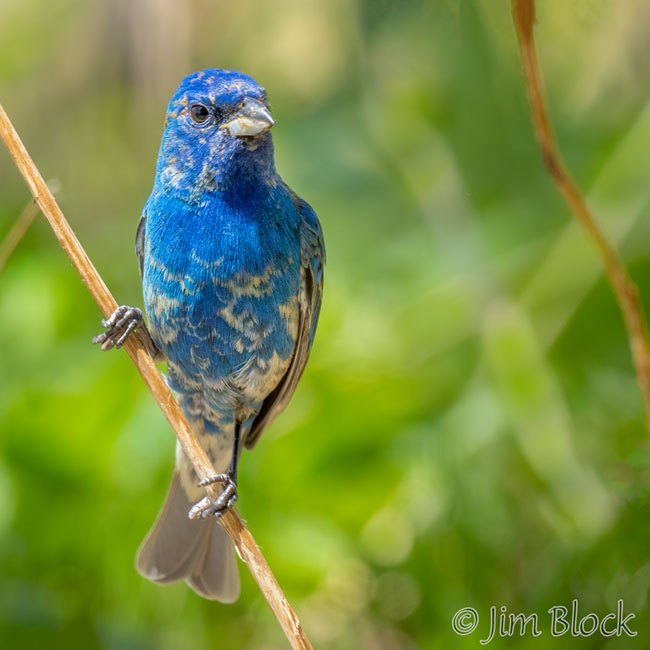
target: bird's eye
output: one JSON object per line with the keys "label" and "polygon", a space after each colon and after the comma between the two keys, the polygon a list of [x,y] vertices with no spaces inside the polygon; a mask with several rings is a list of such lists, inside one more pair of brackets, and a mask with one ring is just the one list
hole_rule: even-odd
{"label": "bird's eye", "polygon": [[197,124],[203,124],[210,118],[210,113],[207,107],[201,104],[195,104],[190,107],[190,116],[193,122]]}

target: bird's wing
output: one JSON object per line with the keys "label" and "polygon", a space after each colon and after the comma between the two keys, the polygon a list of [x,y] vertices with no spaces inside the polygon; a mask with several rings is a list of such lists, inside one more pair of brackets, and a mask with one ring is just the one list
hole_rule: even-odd
{"label": "bird's wing", "polygon": [[297,337],[292,359],[289,368],[273,392],[265,399],[259,412],[256,416],[246,437],[245,446],[250,449],[254,446],[265,428],[286,406],[291,397],[304,370],[313,342],[322,299],[323,283],[323,269],[325,261],[325,251],[322,231],[317,217],[310,205],[289,190],[295,205],[301,216],[301,280],[299,298],[299,320]]}
{"label": "bird's wing", "polygon": [[144,211],[140,218],[137,230],[135,242],[135,250],[138,260],[141,278],[143,274],[143,272],[146,230],[146,214]]}

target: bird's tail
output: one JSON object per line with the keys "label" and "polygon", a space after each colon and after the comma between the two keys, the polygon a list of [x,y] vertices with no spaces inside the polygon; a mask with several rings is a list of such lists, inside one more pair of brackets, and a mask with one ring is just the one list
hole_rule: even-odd
{"label": "bird's tail", "polygon": [[228,603],[235,601],[240,592],[239,576],[232,545],[226,534],[214,520],[189,520],[188,515],[191,504],[181,485],[179,474],[175,470],[165,503],[155,523],[140,547],[136,562],[137,571],[144,577],[156,583],[163,584],[184,579],[194,591],[205,598]]}

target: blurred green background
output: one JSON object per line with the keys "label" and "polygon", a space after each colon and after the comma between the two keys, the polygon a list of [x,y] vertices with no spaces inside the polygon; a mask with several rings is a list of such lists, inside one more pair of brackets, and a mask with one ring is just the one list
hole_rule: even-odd
{"label": "blurred green background", "polygon": [[[166,102],[183,75],[204,67],[236,68],[265,84],[274,107],[277,163],[282,176],[319,212],[328,245],[325,301],[312,360],[291,405],[241,463],[239,507],[317,649],[401,650],[482,647],[490,605],[539,615],[542,636],[493,640],[491,648],[650,648],[649,448],[642,409],[622,321],[595,254],[571,219],[542,167],[534,138],[507,0],[263,0],[236,2],[153,0],[3,0],[0,4],[0,98],[45,177],[58,180],[60,205],[119,303],[142,304],[133,241],[139,213],[150,191]],[[241,599],[231,607],[200,600],[183,583],[161,589],[139,578],[133,567],[134,552],[161,505],[173,463],[174,436],[124,353],[101,354],[89,341],[100,329],[100,313],[40,217],[0,276],[0,648],[132,650],[281,649],[288,644],[246,570]],[[551,111],[565,159],[645,296],[650,296],[650,56],[650,5],[643,0],[539,2],[537,36]],[[583,611],[610,612],[622,597],[637,638],[551,638],[546,610],[577,598]],[[0,238],[7,232],[29,197],[7,155],[0,155]],[[450,629],[453,612],[470,605],[482,619],[475,634],[459,637]]]}

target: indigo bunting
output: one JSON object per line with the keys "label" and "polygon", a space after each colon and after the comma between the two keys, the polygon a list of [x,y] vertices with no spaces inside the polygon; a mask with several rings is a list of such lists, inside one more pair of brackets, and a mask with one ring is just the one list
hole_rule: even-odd
{"label": "indigo bunting", "polygon": [[[320,224],[313,209],[284,183],[276,171],[270,130],[274,123],[264,89],[251,78],[235,71],[208,69],[186,76],[169,103],[152,192],[145,205],[136,234],[136,251],[139,262],[148,329],[140,309],[121,305],[103,324],[106,331],[93,339],[105,349],[119,348],[136,329],[155,358],[167,362],[167,381],[218,474],[202,484],[182,451],[177,445],[175,469],[167,498],[157,520],[139,549],[136,566],[142,575],[158,584],[184,579],[200,596],[231,603],[239,594],[239,577],[230,541],[210,515],[221,515],[237,498],[237,464],[242,447],[252,448],[268,424],[285,408],[304,369],[313,341],[321,303],[325,252]],[[211,481],[224,485],[218,500],[211,502],[200,488]]]}

